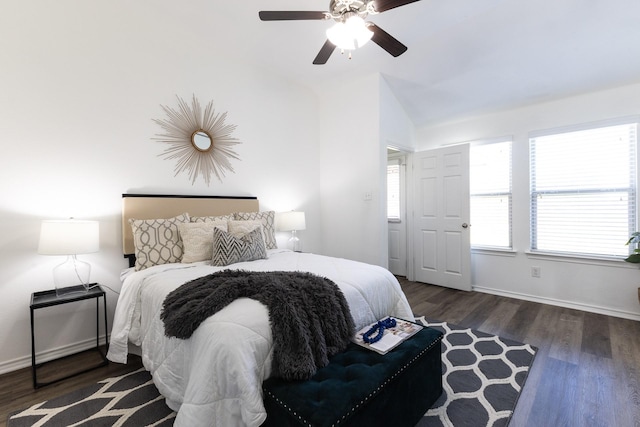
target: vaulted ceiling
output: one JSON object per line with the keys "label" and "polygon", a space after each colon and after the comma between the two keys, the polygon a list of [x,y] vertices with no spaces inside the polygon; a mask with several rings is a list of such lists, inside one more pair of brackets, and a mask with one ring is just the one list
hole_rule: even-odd
{"label": "vaulted ceiling", "polygon": [[163,23],[180,27],[196,35],[211,51],[203,51],[203,60],[219,51],[262,70],[268,70],[314,88],[324,87],[337,79],[352,79],[373,73],[381,73],[416,126],[422,126],[574,95],[640,82],[640,0],[422,0],[367,18],[408,46],[407,52],[395,59],[372,42],[353,52],[351,60],[336,49],[326,65],[313,65],[312,61],[326,40],[325,31],[334,21],[293,21],[263,22],[258,19],[259,10],[329,10],[329,0],[244,0],[240,1],[194,0],[187,2],[170,2],[165,0],[154,4],[153,15],[163,14]]}

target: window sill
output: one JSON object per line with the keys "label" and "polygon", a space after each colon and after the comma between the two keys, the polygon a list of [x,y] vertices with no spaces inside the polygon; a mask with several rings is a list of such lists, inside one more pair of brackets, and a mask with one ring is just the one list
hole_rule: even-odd
{"label": "window sill", "polygon": [[495,256],[516,257],[517,252],[511,248],[489,247],[482,247],[479,246],[471,248],[471,254],[477,254]]}
{"label": "window sill", "polygon": [[528,258],[546,260],[558,262],[565,262],[581,264],[598,265],[622,268],[631,268],[636,269],[639,267],[635,264],[625,262],[622,257],[610,256],[602,256],[582,254],[559,253],[534,251],[529,250],[525,252]]}

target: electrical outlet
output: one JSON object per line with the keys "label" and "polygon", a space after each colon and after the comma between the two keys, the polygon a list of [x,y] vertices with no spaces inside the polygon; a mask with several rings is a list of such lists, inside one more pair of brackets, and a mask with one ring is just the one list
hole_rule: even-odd
{"label": "electrical outlet", "polygon": [[536,266],[532,266],[531,269],[531,276],[535,278],[540,278],[541,276],[541,271],[540,267]]}

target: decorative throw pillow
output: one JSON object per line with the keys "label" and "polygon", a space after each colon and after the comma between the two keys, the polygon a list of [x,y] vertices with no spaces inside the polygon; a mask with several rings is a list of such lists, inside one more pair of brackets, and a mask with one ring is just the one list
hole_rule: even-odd
{"label": "decorative throw pillow", "polygon": [[183,254],[183,246],[178,229],[178,224],[183,223],[188,223],[190,219],[188,213],[183,214],[169,219],[154,219],[144,220],[128,219],[133,231],[136,261],[135,270],[138,271],[156,265],[180,262]]}
{"label": "decorative throw pillow", "polygon": [[236,237],[229,233],[221,230],[218,228],[214,228],[213,233],[213,249],[212,264],[216,266],[224,266],[235,263],[266,258],[266,249],[261,230],[257,228],[241,237]]}
{"label": "decorative throw pillow", "polygon": [[227,220],[221,221],[195,222],[177,224],[183,244],[183,250],[182,263],[189,263],[208,260],[212,259],[213,237],[213,231],[215,227],[227,232]]}
{"label": "decorative throw pillow", "polygon": [[190,217],[190,221],[199,223],[202,222],[214,222],[225,221],[225,222],[233,219],[233,214],[228,214],[230,215],[214,216],[208,216],[200,217],[194,216]]}
{"label": "decorative throw pillow", "polygon": [[246,234],[256,229],[260,229],[266,248],[266,241],[261,221],[257,220],[248,220],[246,221],[232,220],[228,222],[228,227],[227,231],[235,237],[241,237]]}
{"label": "decorative throw pillow", "polygon": [[277,249],[277,245],[275,235],[275,228],[274,224],[275,220],[275,211],[267,211],[263,212],[246,212],[234,213],[234,220],[260,220],[262,224],[267,249]]}

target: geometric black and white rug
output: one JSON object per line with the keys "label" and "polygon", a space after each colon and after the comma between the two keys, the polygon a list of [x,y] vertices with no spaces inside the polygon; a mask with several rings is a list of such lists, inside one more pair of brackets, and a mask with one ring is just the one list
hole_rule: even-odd
{"label": "geometric black and white rug", "polygon": [[[442,344],[443,378],[443,393],[440,398],[418,423],[418,427],[433,426],[504,426],[508,424],[536,353],[536,349],[532,346],[443,322],[432,321],[420,316],[416,321],[445,333]],[[168,427],[173,425],[175,414],[166,404],[151,380],[150,374],[142,369],[122,376],[106,379],[86,388],[38,404],[10,416],[6,427],[40,426],[45,427],[76,426],[91,427],[110,427],[115,425],[129,427],[151,426]]]}
{"label": "geometric black and white rug", "polygon": [[445,322],[430,321],[422,317],[416,321],[445,333],[442,342],[443,381],[443,393],[440,398],[424,416],[417,426],[490,426],[495,427],[508,425],[527,377],[537,351],[535,347],[489,334],[470,329],[461,328]]}
{"label": "geometric black and white rug", "polygon": [[9,417],[7,427],[43,426],[51,427],[72,426],[99,427],[124,426],[131,427],[150,426],[167,427],[172,426],[176,414],[169,408],[153,383],[150,374],[146,371],[141,369],[119,377],[109,378],[87,387],[33,406]]}

